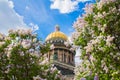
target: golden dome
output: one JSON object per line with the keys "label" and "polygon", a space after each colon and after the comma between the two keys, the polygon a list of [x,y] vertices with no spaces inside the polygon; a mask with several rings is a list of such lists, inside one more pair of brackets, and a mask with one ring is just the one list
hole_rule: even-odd
{"label": "golden dome", "polygon": [[51,39],[60,38],[66,41],[67,40],[67,36],[62,32],[58,31],[60,30],[58,26],[56,26],[55,32],[53,32],[47,36],[46,41],[50,40]]}

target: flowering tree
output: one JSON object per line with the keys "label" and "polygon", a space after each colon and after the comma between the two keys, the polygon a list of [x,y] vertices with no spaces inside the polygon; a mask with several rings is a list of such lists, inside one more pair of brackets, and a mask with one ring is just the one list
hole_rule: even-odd
{"label": "flowering tree", "polygon": [[87,4],[85,8],[85,13],[82,17],[78,17],[77,21],[74,23],[74,27],[76,31],[73,35],[73,37],[75,44],[81,46],[81,59],[83,60],[80,67],[77,69],[81,70],[78,72],[77,70],[77,74],[76,78],[87,77],[90,75],[93,76],[95,76],[94,79],[99,80],[97,79],[104,80],[119,80],[120,78],[120,39],[120,0],[101,0],[95,4]]}
{"label": "flowering tree", "polygon": [[40,79],[39,80],[45,79],[50,80],[59,80],[59,76],[58,71],[55,67],[51,66],[47,61],[47,58],[44,58],[43,55],[48,49],[49,51],[49,47],[41,44],[41,42],[39,41],[34,33],[33,34],[31,29],[19,29],[17,30],[10,30],[8,36],[3,36],[5,35],[0,34],[0,79],[9,80],[32,80],[32,79],[36,80]]}
{"label": "flowering tree", "polygon": [[7,71],[5,71],[9,68],[8,67],[9,60],[7,59],[7,55],[4,49],[8,46],[10,42],[7,40],[5,40],[5,35],[4,35],[0,33],[0,79],[4,77],[5,77],[6,80],[7,80],[7,73],[6,75]]}

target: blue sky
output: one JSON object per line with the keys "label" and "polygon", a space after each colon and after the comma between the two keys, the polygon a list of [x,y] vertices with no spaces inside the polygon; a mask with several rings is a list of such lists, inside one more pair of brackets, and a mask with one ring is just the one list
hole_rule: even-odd
{"label": "blue sky", "polygon": [[13,28],[14,30],[15,26],[28,27],[33,27],[40,28],[36,31],[38,35],[38,36],[44,40],[48,34],[55,30],[54,29],[54,28],[57,23],[60,27],[62,32],[63,32],[68,36],[72,35],[71,34],[74,30],[72,26],[72,25],[78,16],[84,13],[83,9],[82,9],[85,5],[87,3],[93,3],[96,1],[92,0],[0,0],[0,14],[1,12],[0,19],[0,24],[4,27],[0,32],[6,33],[8,29]]}

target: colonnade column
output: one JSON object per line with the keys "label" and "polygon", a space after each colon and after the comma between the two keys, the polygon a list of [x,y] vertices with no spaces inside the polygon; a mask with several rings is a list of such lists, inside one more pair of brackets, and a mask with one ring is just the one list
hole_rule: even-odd
{"label": "colonnade column", "polygon": [[58,61],[60,61],[60,53],[59,48],[57,52],[58,52]]}
{"label": "colonnade column", "polygon": [[67,50],[66,55],[66,62],[69,63],[69,55]]}
{"label": "colonnade column", "polygon": [[64,49],[63,51],[62,58],[63,60],[62,61],[64,62]]}

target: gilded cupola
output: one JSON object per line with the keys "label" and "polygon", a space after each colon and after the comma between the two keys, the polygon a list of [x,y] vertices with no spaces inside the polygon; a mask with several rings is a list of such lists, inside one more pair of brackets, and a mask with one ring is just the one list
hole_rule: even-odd
{"label": "gilded cupola", "polygon": [[55,27],[55,31],[49,34],[46,39],[46,43],[48,41],[59,39],[60,40],[67,41],[68,38],[67,37],[64,33],[60,31],[60,28],[57,24]]}

